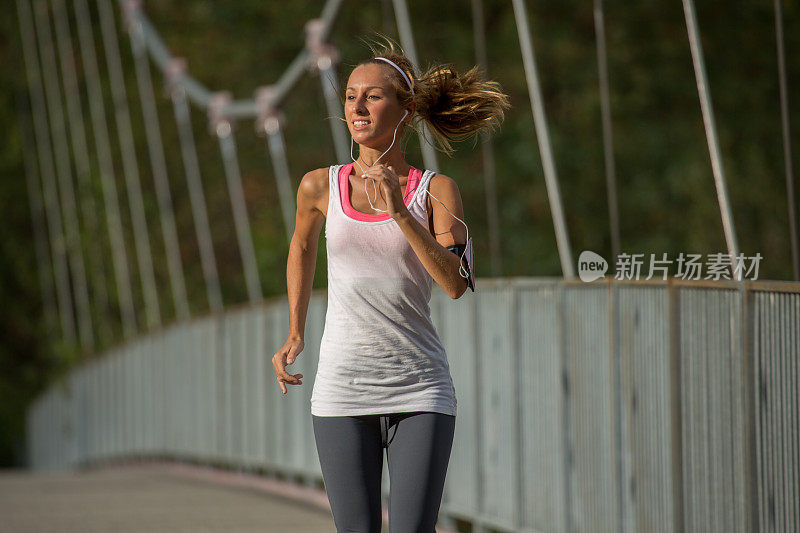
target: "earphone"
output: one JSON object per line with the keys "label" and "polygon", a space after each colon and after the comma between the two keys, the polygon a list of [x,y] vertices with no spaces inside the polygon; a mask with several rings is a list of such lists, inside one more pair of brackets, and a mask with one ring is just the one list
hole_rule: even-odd
{"label": "earphone", "polygon": [[[460,257],[462,260],[466,257],[468,269],[464,268],[463,264],[460,265],[459,274],[463,277],[475,283],[471,275],[472,265],[472,244],[468,227],[464,221],[453,214],[442,202],[426,189],[425,192],[432,198],[441,204],[449,214],[464,224],[466,231],[467,241],[467,245],[464,251]],[[395,129],[392,142],[387,150],[377,158],[370,168],[376,164],[392,147],[395,141],[397,129],[408,114],[408,110],[404,110],[404,115],[398,123]],[[364,181],[365,193],[373,210],[385,213],[389,211],[375,208],[366,187],[366,178]],[[361,169],[363,174],[364,170],[360,163],[353,157],[353,145],[354,141],[351,135],[351,158]],[[373,188],[377,198],[378,194],[374,179],[372,180]]]}
{"label": "earphone", "polygon": [[[395,128],[392,142],[387,150],[377,158],[370,167],[374,166],[392,147],[396,138],[397,129],[408,114],[410,112],[406,109],[403,116],[400,120]],[[364,181],[365,189],[365,193],[373,210],[383,212],[388,212],[388,211],[375,208],[367,191],[366,186],[366,178]],[[363,174],[365,173],[364,169],[358,161],[353,156],[353,139],[351,135],[351,158],[360,168]],[[373,181],[373,189],[376,194],[376,199],[378,194],[374,180]]]}

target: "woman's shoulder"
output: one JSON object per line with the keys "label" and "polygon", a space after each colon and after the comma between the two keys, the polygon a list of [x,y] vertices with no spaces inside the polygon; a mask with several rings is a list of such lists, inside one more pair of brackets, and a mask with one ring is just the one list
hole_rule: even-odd
{"label": "woman's shoulder", "polygon": [[439,209],[440,204],[434,202],[431,195],[448,205],[454,206],[457,197],[460,204],[460,192],[457,184],[455,180],[443,174],[435,173],[430,179],[428,185],[428,190],[431,194],[426,195],[428,217],[429,225],[432,234],[436,237],[433,219],[434,215],[434,211]]}
{"label": "woman's shoulder", "polygon": [[437,190],[442,191],[447,191],[455,189],[457,190],[458,186],[455,180],[446,175],[438,173],[434,173],[430,178],[429,187],[434,193],[436,189]]}
{"label": "woman's shoulder", "polygon": [[327,211],[327,206],[329,183],[328,177],[330,167],[323,167],[307,172],[303,177],[300,182],[298,194],[302,194],[314,204],[318,209],[324,213]]}
{"label": "woman's shoulder", "polygon": [[320,193],[327,191],[329,184],[328,180],[330,167],[323,167],[306,172],[301,181],[301,186],[304,190],[304,192],[309,193],[313,196]]}
{"label": "woman's shoulder", "polygon": [[[439,199],[443,195],[449,197],[456,195],[460,196],[459,188],[455,180],[446,175],[438,173],[434,173],[431,177],[428,184],[428,190]],[[429,209],[431,205],[431,197],[427,196]]]}

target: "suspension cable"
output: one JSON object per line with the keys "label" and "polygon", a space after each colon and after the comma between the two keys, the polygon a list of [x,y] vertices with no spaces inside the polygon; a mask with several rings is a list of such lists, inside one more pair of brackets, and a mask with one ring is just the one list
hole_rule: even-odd
{"label": "suspension cable", "polygon": [[167,168],[148,59],[140,24],[132,16],[132,12],[139,9],[139,0],[129,0],[125,5],[129,36],[134,58],[134,66],[145,124],[145,129],[159,210],[161,224],[174,307],[177,318],[182,320],[187,319],[190,315],[180,250],[180,245],[174,215]]}
{"label": "suspension cable", "polygon": [[710,97],[703,55],[702,44],[700,40],[693,0],[683,0],[683,5],[696,80],[701,109],[717,194],[724,232],[732,270],[735,274],[737,282],[742,280],[742,269],[736,269],[736,263],[738,252],[738,248],[734,223],[729,202],[725,178],[718,141],[712,103]]}
{"label": "suspension cable", "polygon": [[[63,0],[51,0],[65,96],[72,149],[79,189],[79,203],[84,221],[86,234],[93,236],[100,234],[101,230],[97,215],[97,208],[92,190],[92,182],[90,159],[87,144],[82,105],[80,100],[69,21]],[[97,319],[92,322],[97,325],[97,331],[101,345],[106,346],[112,341],[112,333],[108,318],[109,300],[106,276],[103,259],[104,255],[100,240],[91,237],[86,244],[91,274],[91,289],[94,296]]]}
{"label": "suspension cable", "polygon": [[219,93],[213,97],[209,105],[209,120],[211,129],[216,135],[219,141],[234,219],[234,223],[245,275],[245,280],[250,302],[260,302],[263,297],[245,199],[243,191],[236,147],[233,131],[233,124],[231,118],[223,114],[223,110],[229,104],[230,98],[229,93]]}
{"label": "suspension cable", "polygon": [[185,61],[179,58],[173,58],[172,62],[167,70],[166,77],[168,91],[173,104],[173,108],[177,125],[194,224],[197,238],[209,307],[212,312],[216,313],[223,309],[223,302],[211,235],[197,152],[191,123],[190,112],[185,90],[175,81],[185,69]]}
{"label": "suspension cable", "polygon": [[76,18],[81,58],[85,76],[95,147],[98,159],[107,225],[111,247],[116,287],[124,338],[130,338],[136,333],[137,327],[127,255],[124,241],[115,176],[105,112],[103,92],[101,87],[91,20],[87,0],[75,0],[74,9]]}
{"label": "suspension cable", "polygon": [[257,92],[256,100],[259,111],[259,117],[257,121],[257,134],[267,136],[267,142],[276,179],[283,220],[287,235],[287,244],[291,242],[294,231],[294,216],[296,208],[288,163],[286,155],[286,148],[282,130],[285,118],[281,111],[270,107],[268,103],[271,99],[272,87],[262,87]]}
{"label": "suspension cable", "polygon": [[94,338],[79,225],[77,216],[70,157],[64,115],[61,102],[61,93],[47,4],[45,0],[34,0],[34,18],[40,54],[44,86],[56,165],[56,174],[58,181],[58,189],[63,217],[67,251],[70,268],[74,301],[77,313],[77,321],[80,344],[85,351],[90,352],[94,351]]}
{"label": "suspension cable", "polygon": [[[408,58],[414,66],[419,67],[416,50],[410,18],[405,0],[393,0],[394,11],[402,46]],[[431,144],[425,141],[430,135],[430,130],[424,121],[421,125],[420,143],[424,165],[427,169],[439,171],[439,167],[435,150]]]}
{"label": "suspension cable", "polygon": [[[296,84],[306,72],[310,51],[304,47],[298,54],[280,78],[272,86],[274,90],[271,106],[278,107],[289,95]],[[142,10],[137,10],[133,17],[140,23],[145,44],[152,59],[162,72],[166,72],[173,58],[157,31]],[[207,110],[213,96],[226,91],[212,91],[185,72],[174,82],[182,87],[190,101],[199,107]],[[224,115],[232,120],[257,117],[257,110],[254,98],[245,100],[230,100],[221,111]],[[327,0],[319,18],[324,22],[320,35],[321,40],[327,40],[343,0]],[[127,0],[117,0],[122,3]]]}
{"label": "suspension cable", "polygon": [[527,18],[527,11],[524,0],[513,0],[513,5],[525,72],[534,119],[536,133],[539,146],[550,205],[554,223],[557,243],[562,269],[563,276],[567,279],[575,278],[570,244],[563,213],[555,163],[552,151],[541,90],[535,60],[535,55]]}
{"label": "suspension cable", "polygon": [[783,32],[783,21],[781,0],[775,0],[774,4],[776,35],[776,43],[778,64],[782,133],[784,153],[784,161],[789,219],[793,274],[795,280],[800,280],[800,254],[798,250],[798,238],[792,158],[789,110]]}
{"label": "suspension cable", "polygon": [[610,228],[613,261],[611,266],[612,272],[616,265],[616,258],[620,256],[621,248],[617,199],[615,164],[612,123],[610,103],[610,96],[603,7],[603,0],[594,0],[594,21],[596,41],[602,124],[603,142]]}
{"label": "suspension cable", "polygon": [[133,235],[144,298],[147,323],[151,328],[159,325],[161,321],[158,294],[155,281],[147,220],[145,216],[138,166],[122,67],[114,16],[110,0],[97,0],[101,26],[101,32],[115,110],[114,116],[120,144],[124,175],[130,212],[133,224]]}
{"label": "suspension cable", "polygon": [[27,191],[34,238],[34,248],[37,260],[38,274],[47,334],[52,339],[57,338],[56,332],[57,324],[57,309],[52,285],[50,256],[48,251],[46,229],[44,223],[44,212],[42,202],[38,170],[34,155],[36,149],[31,128],[29,111],[22,102],[23,96],[16,92],[18,113],[21,134],[23,162],[25,171]]}
{"label": "suspension cable", "polygon": [[[482,139],[481,143],[483,163],[484,191],[486,200],[491,269],[493,277],[501,277],[503,272],[501,246],[499,213],[496,186],[496,171],[492,138],[488,131],[483,130],[481,134]],[[486,71],[488,70],[488,62],[486,49],[485,28],[482,0],[472,0],[471,4],[476,58],[477,64]]]}
{"label": "suspension cable", "polygon": [[43,91],[33,20],[28,0],[17,0],[17,5],[23,49],[34,123],[34,130],[39,158],[39,165],[42,181],[44,205],[53,260],[56,293],[62,337],[66,342],[74,342],[77,337],[71,299],[72,299],[69,278],[69,274],[63,237],[63,230],[55,183],[55,171],[48,127],[45,101]]}
{"label": "suspension cable", "polygon": [[[339,58],[338,50],[332,45],[324,41],[322,37],[325,26],[324,20],[314,18],[305,25],[306,39],[306,49],[310,51],[309,64],[309,70],[319,76],[328,113],[328,119],[334,118],[330,123],[336,155],[339,162],[345,162],[348,157],[348,132],[343,115],[343,106],[335,89],[338,82],[336,68]],[[270,106],[270,101],[266,101],[265,105]]]}

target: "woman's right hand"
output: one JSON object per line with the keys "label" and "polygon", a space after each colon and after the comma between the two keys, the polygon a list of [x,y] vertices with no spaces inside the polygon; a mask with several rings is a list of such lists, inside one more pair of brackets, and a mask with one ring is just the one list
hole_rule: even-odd
{"label": "woman's right hand", "polygon": [[293,375],[286,372],[285,367],[289,364],[293,363],[304,347],[304,342],[302,338],[297,338],[289,337],[286,342],[275,354],[272,359],[273,364],[278,382],[283,394],[287,393],[286,383],[297,385],[302,385],[301,379],[304,374],[297,374]]}

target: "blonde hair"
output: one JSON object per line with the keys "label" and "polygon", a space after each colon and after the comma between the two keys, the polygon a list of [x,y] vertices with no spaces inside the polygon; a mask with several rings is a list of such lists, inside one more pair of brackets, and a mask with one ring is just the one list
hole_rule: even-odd
{"label": "blonde hair", "polygon": [[[379,64],[384,66],[396,91],[398,100],[402,107],[407,107],[413,102],[417,103],[416,113],[407,123],[410,128],[420,133],[430,145],[450,156],[454,151],[450,143],[477,137],[481,131],[495,132],[504,121],[504,110],[510,108],[509,98],[497,82],[484,80],[484,74],[476,65],[461,75],[449,63],[430,66],[420,77],[415,74],[413,65],[401,48],[388,37],[378,34],[386,42],[380,43],[375,41],[366,43],[371,52],[371,57],[362,61],[352,68],[368,64]],[[406,81],[395,68],[375,57],[383,57],[395,63],[411,79],[414,96]],[[438,147],[424,135],[424,129],[418,126],[422,121],[426,121]]]}

